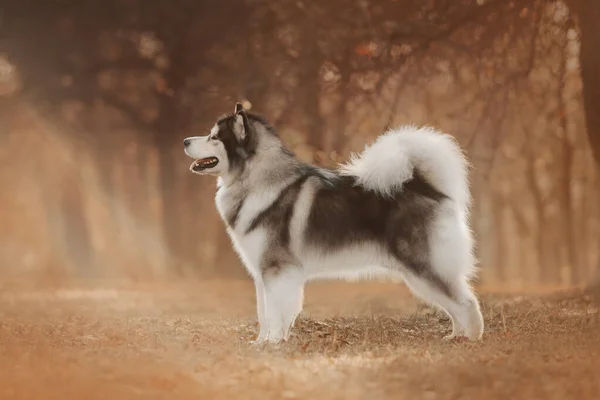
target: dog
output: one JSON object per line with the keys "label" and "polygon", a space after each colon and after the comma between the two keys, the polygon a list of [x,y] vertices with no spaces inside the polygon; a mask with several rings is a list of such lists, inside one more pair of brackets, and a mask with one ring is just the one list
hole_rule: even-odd
{"label": "dog", "polygon": [[245,110],[240,103],[236,103],[234,112],[220,117],[206,136],[189,137],[184,140],[184,152],[195,160],[189,168],[194,174],[217,176],[216,206],[236,251],[255,283],[259,333],[254,343],[276,343],[288,340],[292,327],[303,307],[305,283],[312,280],[333,278],[360,279],[372,277],[400,277],[416,296],[446,312],[452,321],[452,332],[446,339],[464,335],[474,342],[483,336],[484,324],[478,300],[470,283],[476,272],[473,250],[474,242],[469,225],[470,193],[468,177],[469,164],[460,147],[452,136],[427,127],[406,126],[384,132],[362,152],[334,170],[317,167],[299,160],[283,143],[274,127],[263,117]]}

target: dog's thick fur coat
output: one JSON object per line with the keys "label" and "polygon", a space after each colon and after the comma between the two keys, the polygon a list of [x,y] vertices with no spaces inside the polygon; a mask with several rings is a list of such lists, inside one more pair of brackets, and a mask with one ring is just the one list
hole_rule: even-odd
{"label": "dog's thick fur coat", "polygon": [[452,320],[453,331],[447,338],[464,335],[475,341],[482,337],[484,326],[478,301],[469,283],[475,272],[472,235],[468,225],[470,202],[467,162],[460,148],[452,137],[429,128],[406,127],[390,130],[336,171],[320,168],[301,162],[284,145],[273,128],[260,116],[246,112],[239,103],[234,112],[219,119],[208,136],[187,138],[184,142],[186,154],[197,160],[189,167],[193,172],[219,176],[216,204],[235,248],[255,283],[260,330],[256,342],[277,342],[287,339],[296,318],[302,309],[304,286],[308,280],[327,278],[399,277],[403,279],[414,294],[444,310]]}

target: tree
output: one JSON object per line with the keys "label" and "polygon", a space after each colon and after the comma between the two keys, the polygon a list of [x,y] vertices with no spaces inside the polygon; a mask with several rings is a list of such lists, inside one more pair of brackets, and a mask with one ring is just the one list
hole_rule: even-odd
{"label": "tree", "polygon": [[[320,2],[244,0],[216,3],[208,1],[179,0],[176,7],[166,1],[106,0],[100,9],[94,0],[25,0],[5,6],[0,47],[23,75],[23,97],[66,126],[76,124],[78,135],[60,129],[68,142],[77,142],[91,155],[112,204],[124,204],[134,221],[148,221],[151,207],[161,239],[175,259],[188,264],[197,263],[199,242],[219,247],[218,254],[231,254],[230,245],[215,214],[197,213],[198,207],[213,209],[210,196],[194,195],[205,186],[189,176],[181,150],[182,137],[209,129],[217,115],[229,109],[234,100],[249,100],[253,109],[268,115],[287,143],[302,157],[328,166],[341,161],[388,125],[410,122],[432,124],[452,133],[465,145],[475,166],[474,191],[484,208],[476,209],[475,228],[481,231],[483,260],[492,270],[525,263],[531,266],[525,275],[550,282],[587,276],[578,272],[563,273],[565,265],[577,266],[588,249],[581,235],[590,226],[587,209],[597,212],[581,173],[590,157],[577,157],[581,142],[579,88],[574,102],[572,94],[577,72],[567,71],[566,49],[572,42],[574,22],[562,2],[546,0],[434,0],[369,1],[339,0]],[[598,82],[594,7],[578,0],[570,0],[581,29],[581,60],[587,132],[597,155]],[[63,118],[64,104],[77,104],[76,118]],[[510,278],[521,271],[498,271],[496,276]],[[85,224],[74,224],[78,231],[85,231]],[[85,202],[73,195],[70,203]],[[547,220],[555,229],[543,229]],[[569,210],[558,216],[556,209]]]}
{"label": "tree", "polygon": [[[587,133],[589,140],[590,146],[594,155],[599,170],[600,172],[600,53],[597,52],[600,47],[600,2],[595,1],[575,0],[571,0],[569,3],[578,20],[581,38],[581,49],[580,58],[581,72],[583,84],[583,95]],[[600,260],[597,270],[597,281],[592,284],[594,290],[600,294]]]}

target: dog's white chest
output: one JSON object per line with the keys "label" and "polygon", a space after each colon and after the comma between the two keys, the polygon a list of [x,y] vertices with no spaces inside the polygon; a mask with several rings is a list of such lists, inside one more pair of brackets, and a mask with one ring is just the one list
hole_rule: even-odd
{"label": "dog's white chest", "polygon": [[260,273],[261,260],[264,253],[266,241],[266,233],[264,229],[257,229],[248,234],[242,235],[228,228],[227,230],[232,242],[234,248],[240,257],[245,267],[253,278],[260,278],[261,274]]}
{"label": "dog's white chest", "polygon": [[239,207],[238,213],[235,222],[234,227],[228,227],[227,232],[231,239],[234,248],[240,257],[244,265],[250,274],[255,278],[260,277],[260,268],[262,257],[268,242],[266,229],[259,227],[254,229],[248,233],[248,228],[251,224],[253,220],[264,208],[268,206],[268,199],[256,194],[252,194],[244,198],[240,208],[239,205],[239,198],[226,191],[223,187],[217,192],[216,199],[216,206],[224,222],[227,222],[227,216],[235,209]]}

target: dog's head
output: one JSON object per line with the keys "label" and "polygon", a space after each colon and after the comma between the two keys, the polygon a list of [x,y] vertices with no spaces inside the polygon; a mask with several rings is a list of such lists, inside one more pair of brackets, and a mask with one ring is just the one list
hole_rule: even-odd
{"label": "dog's head", "polygon": [[260,134],[274,134],[273,128],[261,117],[247,112],[240,103],[236,103],[234,113],[225,115],[218,120],[211,130],[209,135],[203,136],[189,137],[184,140],[184,149],[186,154],[196,160],[190,165],[190,170],[195,173],[223,176],[234,176],[243,171],[248,161],[256,153]]}

